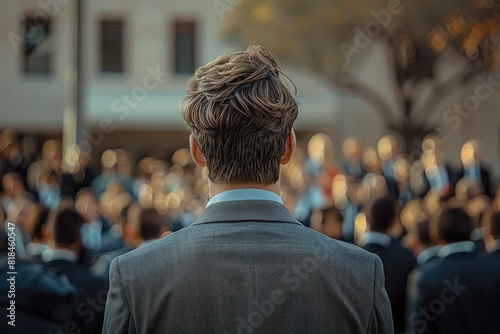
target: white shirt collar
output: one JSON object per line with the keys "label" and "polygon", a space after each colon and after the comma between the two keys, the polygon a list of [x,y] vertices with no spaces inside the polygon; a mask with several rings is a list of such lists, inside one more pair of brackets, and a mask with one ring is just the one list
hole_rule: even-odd
{"label": "white shirt collar", "polygon": [[440,258],[443,258],[453,254],[467,252],[465,253],[470,253],[474,251],[475,247],[475,244],[471,241],[460,241],[462,242],[457,242],[451,243],[442,247],[438,254]]}
{"label": "white shirt collar", "polygon": [[71,262],[77,262],[77,259],[74,253],[68,250],[58,249],[49,249],[42,252],[41,257],[44,262],[48,262],[56,260],[65,260]]}
{"label": "white shirt collar", "polygon": [[422,264],[426,262],[431,258],[435,256],[437,257],[442,246],[438,245],[434,245],[436,246],[432,246],[425,249],[417,256],[417,262],[418,264]]}
{"label": "white shirt collar", "polygon": [[273,192],[261,189],[247,188],[240,188],[242,189],[237,189],[225,191],[217,194],[211,198],[207,204],[207,207],[211,205],[216,203],[228,201],[247,200],[269,200],[278,202],[282,204],[282,200],[280,196]]}
{"label": "white shirt collar", "polygon": [[50,247],[48,245],[40,243],[29,243],[26,247],[26,251],[28,255],[28,256],[32,257],[35,256],[40,255],[45,251],[50,249]]}
{"label": "white shirt collar", "polygon": [[387,235],[383,233],[370,231],[372,232],[367,232],[362,235],[358,240],[358,243],[362,246],[369,244],[377,244],[382,246],[385,247],[389,246],[391,242],[391,238]]}
{"label": "white shirt collar", "polygon": [[474,241],[483,240],[484,238],[484,227],[479,227],[481,228],[476,228],[471,232],[470,239]]}

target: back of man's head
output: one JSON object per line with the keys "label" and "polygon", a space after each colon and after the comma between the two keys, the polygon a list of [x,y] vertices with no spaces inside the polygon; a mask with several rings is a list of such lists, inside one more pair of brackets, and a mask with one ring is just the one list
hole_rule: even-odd
{"label": "back of man's head", "polygon": [[84,222],[83,218],[75,209],[71,208],[62,208],[55,214],[53,226],[53,230],[54,242],[57,247],[70,249],[74,249],[81,236],[81,229]]}
{"label": "back of man's head", "polygon": [[458,207],[453,207],[445,209],[438,218],[436,227],[436,231],[441,239],[447,243],[451,243],[456,242],[469,240],[471,232],[473,227],[473,223],[470,217],[462,208]]}
{"label": "back of man's head", "polygon": [[141,210],[138,220],[139,221],[138,232],[143,240],[151,240],[160,238],[165,225],[163,221],[162,217],[155,209],[151,208],[146,208]]}
{"label": "back of man's head", "polygon": [[430,221],[426,219],[419,221],[415,222],[414,228],[414,232],[417,238],[419,243],[424,247],[429,247],[433,245],[433,243],[430,232]]}
{"label": "back of man's head", "polygon": [[275,184],[279,178],[280,161],[285,149],[287,140],[298,113],[298,106],[295,98],[284,83],[281,69],[271,54],[261,46],[250,46],[247,50],[223,55],[197,70],[189,82],[186,95],[181,104],[181,111],[184,119],[190,127],[207,164],[208,176],[212,182],[227,185],[250,183]]}
{"label": "back of man's head", "polygon": [[369,217],[368,221],[369,225],[371,231],[376,232],[384,233],[388,231],[392,226],[395,220],[397,214],[394,199],[389,196],[384,196],[375,200],[371,206],[369,212]]}

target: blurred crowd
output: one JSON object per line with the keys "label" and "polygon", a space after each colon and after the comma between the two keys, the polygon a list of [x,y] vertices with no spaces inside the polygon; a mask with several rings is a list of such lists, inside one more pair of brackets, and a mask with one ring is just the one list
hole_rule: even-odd
{"label": "blurred crowd", "polygon": [[[101,170],[93,170],[90,157],[76,146],[70,146],[63,152],[61,143],[55,139],[44,142],[40,151],[26,152],[25,145],[14,129],[5,129],[0,134],[0,243],[1,249],[0,270],[3,274],[9,271],[7,257],[14,232],[17,270],[16,299],[18,316],[34,320],[17,324],[19,332],[29,332],[38,327],[38,332],[100,333],[108,284],[108,272],[111,261],[118,256],[190,225],[203,210],[208,200],[207,172],[193,163],[188,148],[178,149],[168,162],[148,156],[135,160],[131,153],[122,148],[108,149],[100,157]],[[283,202],[301,223],[333,238],[356,244],[381,256],[397,334],[405,330],[422,333],[439,324],[433,318],[439,314],[420,315],[419,308],[435,298],[423,286],[439,275],[438,265],[447,255],[464,252],[475,255],[464,260],[474,262],[476,276],[500,277],[493,271],[500,267],[498,255],[500,234],[500,193],[494,185],[488,167],[482,163],[480,143],[475,139],[464,143],[460,154],[461,166],[455,170],[445,161],[444,146],[439,137],[428,134],[423,140],[420,157],[414,161],[400,152],[397,138],[390,135],[382,137],[375,147],[366,147],[355,137],[347,138],[342,145],[343,164],[336,165],[332,140],[327,135],[317,134],[306,143],[299,145],[291,162],[283,167],[281,179]],[[9,315],[6,311],[8,282],[1,281],[2,319]],[[463,273],[458,269],[451,274],[461,280]],[[470,287],[476,278],[464,278]],[[483,283],[483,289],[499,289]],[[455,244],[454,250],[445,251],[450,244]],[[437,284],[442,284],[448,279],[446,275]],[[500,310],[500,300],[495,307]]]}

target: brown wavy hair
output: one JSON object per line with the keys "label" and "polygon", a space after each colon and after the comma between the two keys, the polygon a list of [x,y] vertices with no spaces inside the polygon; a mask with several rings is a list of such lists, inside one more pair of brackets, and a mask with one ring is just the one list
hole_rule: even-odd
{"label": "brown wavy hair", "polygon": [[198,69],[188,83],[186,95],[181,103],[181,112],[184,119],[189,126],[207,163],[208,177],[213,182],[228,185],[247,183],[272,184],[279,180],[280,161],[285,149],[287,139],[298,113],[298,104],[294,94],[290,92],[285,83],[285,77],[295,87],[289,78],[284,75],[275,58],[263,46],[250,46],[246,51],[236,52],[223,55]]}

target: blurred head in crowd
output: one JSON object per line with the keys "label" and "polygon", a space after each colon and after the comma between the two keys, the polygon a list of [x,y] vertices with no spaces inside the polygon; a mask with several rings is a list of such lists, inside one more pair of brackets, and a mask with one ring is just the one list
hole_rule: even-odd
{"label": "blurred head in crowd", "polygon": [[0,133],[0,154],[2,159],[16,165],[17,160],[20,160],[21,155],[21,151],[19,143],[19,137],[17,132],[13,129],[7,128]]}
{"label": "blurred head in crowd", "polygon": [[470,139],[465,142],[461,149],[460,156],[461,161],[464,167],[466,168],[472,166],[480,161],[480,143],[479,141],[474,139]]}
{"label": "blurred head in crowd", "polygon": [[68,146],[65,152],[63,163],[65,171],[70,172],[68,173],[75,174],[82,173],[87,167],[91,160],[91,157],[87,151],[81,149],[78,145],[74,144]]}
{"label": "blurred head in crowd", "polygon": [[330,137],[323,133],[318,133],[311,137],[307,145],[307,154],[310,160],[317,166],[321,166],[334,164],[335,157],[334,146],[332,141]]}
{"label": "blurred head in crowd", "polygon": [[121,213],[123,217],[124,224],[122,230],[124,242],[131,248],[135,248],[143,241],[138,232],[139,228],[139,216],[142,210],[142,208],[139,204],[135,203],[123,208]]}
{"label": "blurred head in crowd", "polygon": [[47,140],[42,147],[42,160],[52,167],[57,170],[61,167],[62,161],[62,145],[60,141],[56,140]]}
{"label": "blurred head in crowd", "polygon": [[433,133],[429,133],[431,134],[426,135],[423,140],[422,143],[422,150],[423,152],[428,151],[442,151],[443,147],[443,145],[442,141],[439,136]]}
{"label": "blurred head in crowd", "polygon": [[473,227],[473,222],[465,210],[459,207],[451,207],[445,209],[438,217],[435,230],[437,233],[437,239],[440,244],[445,244],[469,240]]}
{"label": "blurred head in crowd", "polygon": [[408,159],[404,157],[400,156],[395,160],[394,167],[394,176],[396,181],[400,184],[405,184],[409,183],[410,179],[410,175],[411,165]]}
{"label": "blurred head in crowd", "polygon": [[48,222],[49,210],[39,204],[35,204],[32,209],[33,216],[29,228],[28,226],[29,237],[29,241],[26,245],[26,253],[30,259],[36,262],[42,262],[42,253],[48,249],[49,249],[52,244],[51,231]]}
{"label": "blurred head in crowd", "polygon": [[62,198],[61,188],[62,186],[62,180],[60,175],[53,168],[47,167],[49,168],[43,168],[39,176],[39,181],[37,185],[37,192],[39,199],[40,203],[50,210],[54,210],[57,209],[61,202]]}
{"label": "blurred head in crowd", "polygon": [[385,162],[397,156],[398,152],[398,147],[396,139],[393,135],[385,135],[378,141],[377,146],[377,152],[380,159],[384,162]]}
{"label": "blurred head in crowd", "polygon": [[457,200],[463,203],[467,202],[469,200],[479,196],[483,194],[484,192],[482,185],[480,183],[474,182],[467,178],[461,178],[457,183],[455,190]]}
{"label": "blurred head in crowd", "polygon": [[121,149],[107,149],[101,156],[101,163],[103,172],[113,172],[117,175],[124,176],[131,176],[133,172],[134,160],[131,154],[127,150]]}
{"label": "blurred head in crowd", "polygon": [[407,228],[407,235],[403,238],[403,243],[405,247],[412,251],[412,253],[416,256],[426,249],[430,247],[435,245],[431,237],[430,230],[430,221],[426,219],[417,221],[409,228]]}
{"label": "blurred head in crowd", "polygon": [[99,197],[98,206],[100,209],[100,213],[107,218],[113,223],[119,223],[121,218],[120,217],[120,212],[123,207],[126,206],[132,202],[132,197],[125,188],[121,182],[117,181],[111,181],[106,187],[105,191]]}
{"label": "blurred head in crowd", "polygon": [[84,217],[85,221],[89,222],[93,221],[98,218],[101,214],[100,207],[96,197],[90,188],[85,188],[80,190],[77,194],[75,198],[75,207],[79,214],[80,214]]}
{"label": "blurred head in crowd", "polygon": [[50,237],[50,233],[48,223],[49,210],[41,206],[37,206],[35,218],[33,226],[31,232],[31,241],[35,243],[41,243],[48,244]]}
{"label": "blurred head in crowd", "polygon": [[138,232],[141,238],[145,241],[151,240],[158,239],[162,236],[162,234],[166,229],[167,225],[164,221],[164,217],[159,214],[154,208],[145,208],[140,211],[138,221]]}
{"label": "blurred head in crowd", "polygon": [[330,237],[335,239],[342,240],[342,232],[343,216],[340,210],[335,207],[335,204],[321,210],[321,232]]}
{"label": "blurred head in crowd", "polygon": [[437,157],[435,152],[430,150],[428,150],[423,152],[422,157],[422,163],[426,173],[430,173],[431,172],[438,167],[438,162]]}
{"label": "blurred head in crowd", "polygon": [[13,199],[24,194],[26,191],[26,189],[21,176],[19,174],[12,172],[8,172],[10,173],[5,174],[2,179],[2,185],[6,195]]}
{"label": "blurred head in crowd", "polygon": [[444,166],[445,162],[444,161],[444,147],[443,142],[440,137],[436,134],[428,134],[422,142],[422,148],[423,154],[427,154],[432,155],[435,160],[433,160],[435,165],[440,166]]}
{"label": "blurred head in crowd", "polygon": [[30,197],[24,196],[18,196],[12,203],[7,214],[8,218],[15,221],[17,230],[28,236],[31,234],[31,230],[34,223],[36,219],[37,214],[36,209],[36,205]]}
{"label": "blurred head in crowd", "polygon": [[390,230],[396,225],[397,221],[397,210],[395,201],[392,197],[387,195],[374,200],[369,209],[368,220],[368,224],[370,231],[383,233],[390,234]]}
{"label": "blurred head in crowd", "polygon": [[380,174],[381,170],[381,162],[376,150],[372,147],[368,146],[363,152],[362,158],[363,164],[363,166],[368,173]]}
{"label": "blurred head in crowd", "polygon": [[280,165],[289,162],[295,146],[295,137],[292,128],[298,113],[297,101],[284,83],[282,71],[273,56],[262,46],[250,46],[247,50],[223,55],[204,66],[200,67],[189,81],[185,98],[181,103],[182,116],[193,132],[190,141],[192,155],[197,164],[207,167],[209,180],[213,183],[228,186],[238,184],[253,184],[272,185],[278,182],[280,175]]}
{"label": "blurred head in crowd", "polygon": [[56,248],[71,250],[78,253],[82,247],[81,232],[82,225],[84,224],[84,219],[76,210],[70,207],[61,207],[61,209],[55,213],[52,230],[53,242]]}
{"label": "blurred head in crowd", "polygon": [[359,138],[355,137],[349,137],[344,140],[344,141],[342,145],[342,150],[344,158],[347,162],[352,163],[356,163],[360,162],[362,155],[363,150],[363,146]]}

